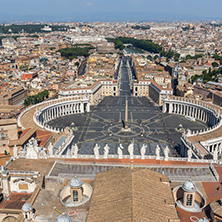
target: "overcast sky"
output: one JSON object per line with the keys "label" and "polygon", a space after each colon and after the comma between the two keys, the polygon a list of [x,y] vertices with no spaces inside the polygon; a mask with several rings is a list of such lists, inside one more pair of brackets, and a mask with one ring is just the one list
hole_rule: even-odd
{"label": "overcast sky", "polygon": [[9,21],[138,21],[161,20],[188,20],[221,19],[222,15],[221,11],[222,5],[222,0],[77,0],[4,0],[0,0],[0,22]]}

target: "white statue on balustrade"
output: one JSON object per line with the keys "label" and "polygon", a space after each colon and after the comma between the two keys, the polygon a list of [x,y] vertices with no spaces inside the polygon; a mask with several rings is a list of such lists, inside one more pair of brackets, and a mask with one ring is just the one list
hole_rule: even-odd
{"label": "white statue on balustrade", "polygon": [[51,142],[50,141],[48,148],[48,152],[49,156],[52,156],[53,154],[53,146]]}
{"label": "white statue on balustrade", "polygon": [[77,158],[78,154],[78,146],[75,142],[75,145],[72,145],[71,151],[71,155],[75,157],[73,158]]}
{"label": "white statue on balustrade", "polygon": [[156,158],[157,160],[160,159],[160,146],[158,144],[156,147]]}
{"label": "white statue on balustrade", "polygon": [[110,149],[107,143],[104,148],[104,153],[103,158],[106,159],[108,158],[109,149]]}
{"label": "white statue on balustrade", "polygon": [[16,145],[14,145],[13,152],[14,158],[17,159],[18,157],[18,149]]}
{"label": "white statue on balustrade", "polygon": [[122,159],[123,153],[123,147],[121,143],[118,147],[117,154],[118,152],[119,159]]}
{"label": "white statue on balustrade", "polygon": [[187,152],[188,160],[189,161],[191,161],[193,153],[192,154],[192,149],[189,148]]}
{"label": "white statue on balustrade", "polygon": [[71,149],[69,148],[67,148],[66,157],[70,158],[71,156]]}
{"label": "white statue on balustrade", "polygon": [[143,144],[140,151],[141,157],[141,159],[145,159],[145,156],[147,145]]}
{"label": "white statue on balustrade", "polygon": [[99,147],[97,143],[94,148],[94,151],[95,159],[99,159],[99,153],[100,145]]}
{"label": "white statue on balustrade", "polygon": [[38,143],[36,139],[32,137],[28,142],[26,145],[26,158],[29,159],[38,159],[39,157],[39,150]]}
{"label": "white statue on balustrade", "polygon": [[48,157],[48,156],[45,149],[44,148],[40,150],[39,154],[39,158],[43,159],[47,159]]}
{"label": "white statue on balustrade", "polygon": [[128,147],[128,151],[130,156],[130,159],[133,159],[134,157],[134,143],[130,143]]}
{"label": "white statue on balustrade", "polygon": [[165,156],[164,160],[167,161],[169,160],[169,151],[170,151],[168,146],[166,146],[166,148],[164,150],[164,156]]}
{"label": "white statue on balustrade", "polygon": [[32,139],[34,146],[34,147],[38,147],[38,143],[37,139],[33,138]]}
{"label": "white statue on balustrade", "polygon": [[189,129],[187,129],[185,133],[186,136],[191,136],[192,134],[191,130]]}
{"label": "white statue on balustrade", "polygon": [[213,160],[217,161],[218,159],[218,150],[216,145],[216,148],[213,153]]}

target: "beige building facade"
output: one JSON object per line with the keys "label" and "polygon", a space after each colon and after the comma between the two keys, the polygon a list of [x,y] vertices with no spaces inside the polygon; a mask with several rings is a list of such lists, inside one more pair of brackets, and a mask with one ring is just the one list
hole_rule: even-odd
{"label": "beige building facade", "polygon": [[0,105],[17,105],[22,104],[24,100],[27,96],[27,90],[22,87],[18,87],[14,88],[10,88],[5,91],[3,91],[0,95]]}
{"label": "beige building facade", "polygon": [[154,81],[152,80],[140,80],[142,81],[134,82],[133,87],[133,96],[143,97],[141,96],[143,96],[151,98],[154,102],[161,106],[163,103],[163,99],[167,97],[169,95],[173,95],[173,91],[172,88],[164,88],[162,87]]}
{"label": "beige building facade", "polygon": [[8,153],[10,152],[9,145],[10,140],[14,140],[18,139],[17,124],[17,120],[15,119],[1,119],[0,122],[0,153],[4,153],[6,151]]}
{"label": "beige building facade", "polygon": [[88,99],[90,100],[90,104],[92,105],[96,105],[106,96],[118,96],[119,94],[119,87],[116,80],[101,80],[93,83],[88,83],[88,87],[84,85],[86,87],[81,87],[81,84],[79,83],[76,85],[76,84],[74,85],[80,87],[79,88],[75,88],[73,87],[61,89],[59,93],[59,98],[65,97],[68,96],[83,96]]}

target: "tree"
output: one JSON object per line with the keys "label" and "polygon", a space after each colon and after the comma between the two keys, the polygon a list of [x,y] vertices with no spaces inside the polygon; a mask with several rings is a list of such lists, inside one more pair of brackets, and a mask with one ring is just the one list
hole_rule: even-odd
{"label": "tree", "polygon": [[45,90],[37,94],[32,96],[28,96],[24,101],[24,105],[27,106],[29,106],[31,104],[36,104],[43,101],[47,98],[49,97],[49,93],[48,90]]}
{"label": "tree", "polygon": [[192,59],[192,56],[191,55],[187,55],[186,58],[186,60],[191,59]]}
{"label": "tree", "polygon": [[84,47],[80,47],[82,46],[78,47],[75,46],[71,48],[66,48],[58,50],[58,52],[60,52],[62,56],[67,58],[68,59],[78,58],[76,57],[80,56],[88,57],[90,55],[89,52],[90,49],[94,49],[94,47],[90,46]]}
{"label": "tree", "polygon": [[179,62],[180,54],[179,53],[175,53],[174,56],[174,60],[177,62]]}
{"label": "tree", "polygon": [[159,45],[152,42],[152,40],[134,39],[135,38],[123,37],[119,37],[115,39],[113,38],[108,38],[106,39],[110,42],[114,42],[115,44],[115,48],[119,48],[120,50],[124,49],[124,45],[122,44],[131,44],[135,47],[152,53],[160,53],[162,51],[162,47]]}
{"label": "tree", "polygon": [[77,66],[79,66],[79,62],[75,62],[75,66],[79,67]]}
{"label": "tree", "polygon": [[212,65],[214,68],[215,68],[219,66],[217,62],[213,62]]}
{"label": "tree", "polygon": [[30,105],[30,102],[28,98],[27,97],[24,101],[24,104],[26,107]]}
{"label": "tree", "polygon": [[122,42],[118,39],[117,39],[115,43],[115,48],[119,48],[117,49],[123,50],[124,48],[124,46]]}

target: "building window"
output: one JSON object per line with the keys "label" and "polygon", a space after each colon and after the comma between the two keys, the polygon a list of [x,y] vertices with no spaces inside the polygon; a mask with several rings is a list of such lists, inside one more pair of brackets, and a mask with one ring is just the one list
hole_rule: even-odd
{"label": "building window", "polygon": [[74,190],[73,193],[73,202],[78,202],[78,191]]}
{"label": "building window", "polygon": [[186,206],[192,206],[193,196],[193,194],[188,194],[187,197]]}
{"label": "building window", "polygon": [[5,133],[1,133],[1,138],[4,139],[5,139]]}

